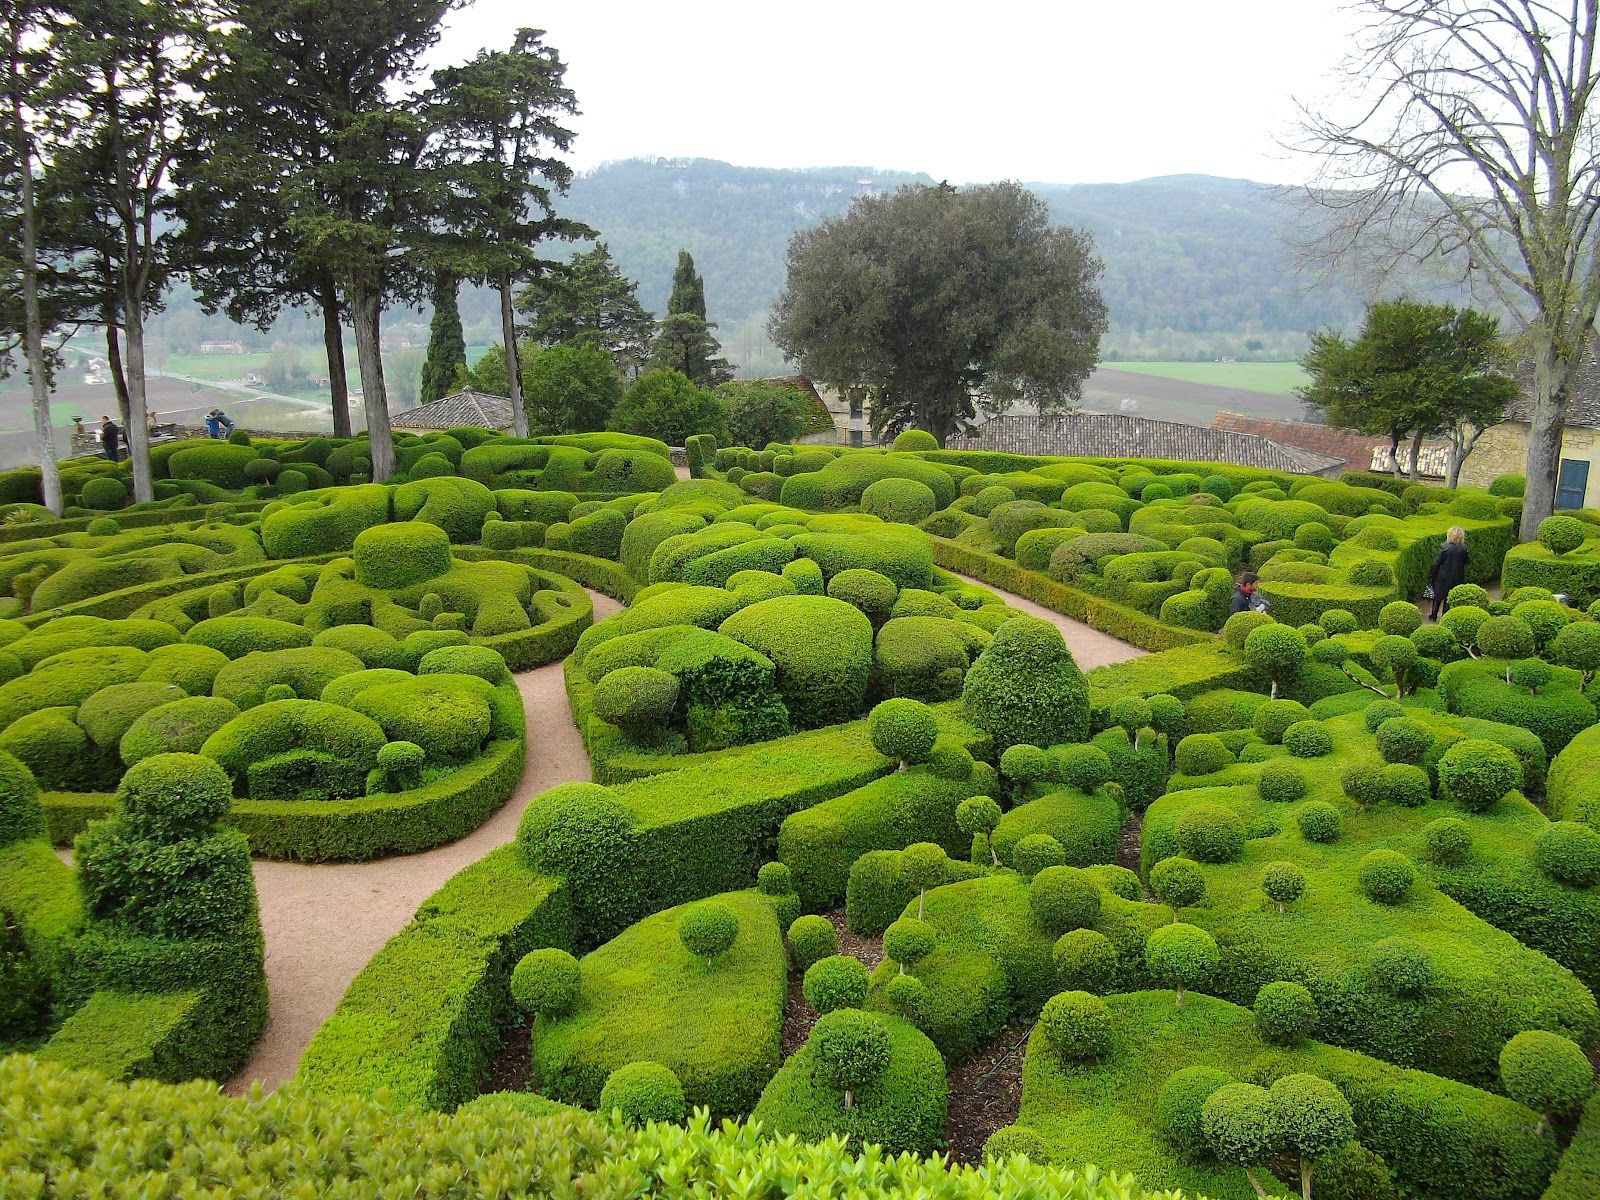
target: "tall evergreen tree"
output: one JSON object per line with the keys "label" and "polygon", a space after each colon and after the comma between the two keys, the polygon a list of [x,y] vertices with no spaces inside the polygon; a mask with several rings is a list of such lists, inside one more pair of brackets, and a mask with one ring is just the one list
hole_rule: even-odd
{"label": "tall evergreen tree", "polygon": [[703,277],[696,271],[692,256],[688,250],[680,250],[673,278],[667,309],[668,316],[687,312],[703,320],[707,319]]}
{"label": "tall evergreen tree", "polygon": [[458,304],[458,278],[448,270],[440,270],[435,277],[432,297],[433,307],[427,355],[420,378],[418,399],[420,404],[428,404],[451,392],[459,369],[466,366],[466,348]]}
{"label": "tall evergreen tree", "polygon": [[720,356],[721,345],[710,331],[715,327],[707,321],[703,278],[695,270],[692,255],[686,250],[680,250],[668,302],[667,316],[663,319],[652,347],[650,364],[653,369],[671,369],[685,375],[698,387],[710,387],[731,379],[734,373],[728,362]]}
{"label": "tall evergreen tree", "polygon": [[528,317],[522,328],[525,335],[542,347],[560,343],[593,344],[606,351],[628,378],[636,378],[648,359],[656,322],[637,300],[637,284],[625,277],[616,265],[605,242],[598,242],[594,247],[530,281],[517,298],[517,308]]}

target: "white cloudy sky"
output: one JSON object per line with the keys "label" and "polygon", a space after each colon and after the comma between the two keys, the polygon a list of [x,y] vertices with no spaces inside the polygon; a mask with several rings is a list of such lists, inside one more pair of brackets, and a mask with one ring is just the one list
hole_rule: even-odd
{"label": "white cloudy sky", "polygon": [[1041,182],[1106,182],[1193,171],[1285,183],[1305,177],[1309,167],[1277,146],[1294,119],[1293,98],[1323,95],[1353,25],[1338,0],[990,0],[974,3],[808,0],[804,3],[710,0],[570,0],[533,6],[520,0],[479,0],[453,16],[433,62],[459,61],[483,46],[505,46],[518,25],[543,27],[564,58],[582,109],[573,161],[580,169],[635,155],[700,156],[759,166],[857,165],[922,171],[958,183],[1010,178]]}

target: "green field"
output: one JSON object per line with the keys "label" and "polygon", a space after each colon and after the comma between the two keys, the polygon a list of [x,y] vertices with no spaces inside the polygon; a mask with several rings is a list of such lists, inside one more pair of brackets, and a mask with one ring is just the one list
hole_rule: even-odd
{"label": "green field", "polygon": [[1297,362],[1149,362],[1117,361],[1100,363],[1103,369],[1150,375],[1199,384],[1252,391],[1279,396],[1292,396],[1296,388],[1304,386],[1310,379]]}

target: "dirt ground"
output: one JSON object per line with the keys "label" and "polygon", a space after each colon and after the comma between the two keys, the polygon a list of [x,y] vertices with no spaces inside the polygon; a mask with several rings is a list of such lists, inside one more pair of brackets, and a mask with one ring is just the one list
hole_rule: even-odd
{"label": "dirt ground", "polygon": [[1022,597],[969,577],[961,576],[967,582],[995,593],[1012,607],[1028,615],[1049,621],[1060,630],[1080,669],[1087,671],[1095,667],[1111,664],[1142,656],[1145,651],[1082,623],[1057,613]]}

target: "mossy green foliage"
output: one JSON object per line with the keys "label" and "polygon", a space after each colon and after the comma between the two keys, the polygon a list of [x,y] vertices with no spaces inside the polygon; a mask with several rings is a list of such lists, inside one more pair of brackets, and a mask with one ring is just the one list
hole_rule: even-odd
{"label": "mossy green foliage", "polygon": [[679,925],[696,906],[680,906],[648,917],[581,959],[579,1001],[568,1015],[534,1021],[532,1060],[543,1090],[552,1096],[594,1107],[608,1074],[627,1063],[652,1060],[669,1068],[681,1080],[689,1106],[708,1106],[716,1116],[748,1113],[780,1063],[779,1044],[787,972],[781,931],[769,900],[753,892],[723,894],[717,899],[737,920],[737,934],[725,951],[707,958],[690,951],[679,936]]}
{"label": "mossy green foliage", "polygon": [[775,664],[777,687],[792,718],[800,727],[817,727],[853,718],[864,709],[871,668],[873,632],[869,619],[853,606],[826,596],[780,596],[744,607],[723,621],[717,631],[763,654]]}

